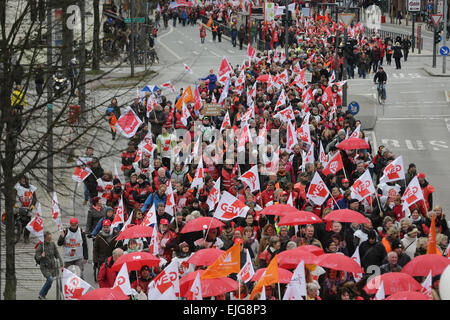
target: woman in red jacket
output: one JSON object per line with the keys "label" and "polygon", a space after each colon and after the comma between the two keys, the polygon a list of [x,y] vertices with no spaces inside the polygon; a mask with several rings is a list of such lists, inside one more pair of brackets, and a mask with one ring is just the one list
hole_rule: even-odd
{"label": "woman in red jacket", "polygon": [[99,287],[102,288],[112,288],[114,284],[115,280],[117,276],[117,272],[111,270],[112,266],[117,259],[121,256],[123,255],[123,250],[121,248],[117,248],[113,250],[111,258],[110,256],[107,261],[101,265],[98,275],[98,279]]}

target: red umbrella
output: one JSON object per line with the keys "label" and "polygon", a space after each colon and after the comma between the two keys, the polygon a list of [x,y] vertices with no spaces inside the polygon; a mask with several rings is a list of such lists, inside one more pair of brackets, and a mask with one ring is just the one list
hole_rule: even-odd
{"label": "red umbrella", "polygon": [[180,232],[181,233],[185,233],[198,231],[207,230],[208,228],[212,229],[226,225],[219,220],[215,218],[211,217],[199,217],[195,219],[190,221],[184,226]]}
{"label": "red umbrella", "polygon": [[115,287],[117,288],[100,288],[92,290],[81,296],[79,300],[130,300],[129,296],[125,295],[119,287]]}
{"label": "red umbrella", "polygon": [[223,254],[225,251],[214,248],[206,248],[208,249],[203,249],[199,250],[192,255],[187,261],[189,263],[193,264],[197,266],[208,266],[215,262],[219,256]]}
{"label": "red umbrella", "polygon": [[286,250],[278,254],[277,259],[278,263],[281,268],[290,269],[295,269],[299,263],[303,260],[305,264],[316,264],[318,257],[312,253],[308,251],[303,249],[296,248],[291,250]]}
{"label": "red umbrella", "polygon": [[[238,289],[238,282],[230,278],[226,277],[210,279],[204,279],[200,281],[201,283],[202,297],[208,297],[215,296]],[[190,288],[198,273],[202,274],[206,270],[197,270],[188,274],[180,279],[180,294],[182,297],[186,297]]]}
{"label": "red umbrella", "polygon": [[433,276],[437,275],[442,274],[445,269],[450,263],[450,259],[441,256],[436,254],[427,254],[421,255],[416,257],[410,261],[402,268],[401,272],[408,274],[412,276],[427,276],[430,270],[431,270]]}
{"label": "red umbrella", "polygon": [[260,211],[260,215],[272,215],[283,216],[288,215],[294,213],[294,214],[299,212],[300,211],[290,205],[282,204],[276,204],[267,207]]}
{"label": "red umbrella", "polygon": [[391,295],[383,300],[433,300],[433,299],[425,294],[420,292],[406,291],[402,291]]}
{"label": "red umbrella", "polygon": [[416,291],[421,289],[421,285],[411,276],[405,273],[399,272],[392,272],[379,275],[374,277],[368,281],[364,289],[368,294],[375,294],[383,281],[385,295],[391,295],[398,292],[405,291]]}
{"label": "red umbrella", "polygon": [[258,81],[267,82],[269,78],[269,74],[264,74],[259,76],[258,76],[256,80]]}
{"label": "red umbrella", "polygon": [[114,263],[111,269],[113,271],[119,271],[124,263],[127,263],[127,267],[128,271],[133,271],[140,270],[142,266],[146,265],[150,267],[158,265],[160,261],[160,259],[151,254],[147,252],[139,251],[141,252],[135,252],[124,254],[117,259]]}
{"label": "red umbrella", "polygon": [[278,226],[289,225],[299,225],[310,224],[321,223],[322,221],[318,216],[311,212],[305,211],[299,211],[296,213],[291,214],[283,216],[282,216],[278,224]]}
{"label": "red umbrella", "polygon": [[324,254],[324,250],[319,247],[315,245],[301,245],[295,249],[299,250],[303,250],[311,253],[317,256],[323,255]]}
{"label": "red umbrella", "polygon": [[358,138],[349,138],[344,140],[340,143],[337,146],[338,149],[346,150],[363,149],[369,149],[369,145],[368,144],[364,139]]}
{"label": "red umbrella", "polygon": [[[292,277],[293,273],[283,268],[278,267],[279,278],[279,282],[282,283],[289,283]],[[251,281],[258,281],[261,277],[264,272],[265,272],[266,268],[257,269]]]}
{"label": "red umbrella", "polygon": [[153,227],[151,227],[140,225],[135,225],[120,232],[119,237],[118,235],[117,240],[129,239],[133,239],[147,237],[151,237],[153,234]]}
{"label": "red umbrella", "polygon": [[369,219],[364,216],[360,213],[356,211],[348,209],[339,209],[341,210],[336,210],[332,211],[323,218],[324,221],[336,221],[343,222],[362,223],[370,223]]}
{"label": "red umbrella", "polygon": [[362,273],[364,272],[360,265],[351,258],[339,253],[331,253],[329,254],[324,254],[318,257],[317,265],[327,268],[331,269],[338,270],[355,273]]}

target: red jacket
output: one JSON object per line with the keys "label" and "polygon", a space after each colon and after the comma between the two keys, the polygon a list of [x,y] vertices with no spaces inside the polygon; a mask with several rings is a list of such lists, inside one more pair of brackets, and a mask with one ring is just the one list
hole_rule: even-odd
{"label": "red jacket", "polygon": [[105,263],[102,264],[99,271],[98,275],[98,279],[99,287],[102,288],[112,288],[114,284],[115,280],[117,276],[117,272],[111,270],[113,263],[112,257],[109,257],[107,261],[107,265],[105,269]]}
{"label": "red jacket", "polygon": [[235,174],[231,173],[224,168],[223,168],[221,173],[222,179],[222,188],[232,194],[236,192],[233,190],[232,190],[234,185],[234,181],[233,181]]}
{"label": "red jacket", "polygon": [[130,170],[132,168],[133,162],[136,156],[136,152],[131,153],[127,151],[123,151],[121,155],[122,161],[122,165],[121,170],[123,171],[126,169]]}
{"label": "red jacket", "polygon": [[274,190],[269,191],[267,189],[263,191],[261,195],[262,198],[263,208],[266,207],[266,204],[271,201],[274,201]]}

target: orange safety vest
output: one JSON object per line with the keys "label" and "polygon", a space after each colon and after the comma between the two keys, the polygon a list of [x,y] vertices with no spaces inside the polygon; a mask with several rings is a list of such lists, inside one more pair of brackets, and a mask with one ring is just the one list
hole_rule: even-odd
{"label": "orange safety vest", "polygon": [[116,127],[115,124],[117,123],[117,119],[114,113],[112,113],[112,114],[109,118],[110,126],[114,133],[116,131]]}
{"label": "orange safety vest", "polygon": [[387,253],[391,252],[392,250],[389,242],[386,238],[385,236],[382,240],[382,244],[383,244],[385,248]]}
{"label": "orange safety vest", "polygon": [[212,28],[212,32],[217,32],[217,26],[213,26]]}

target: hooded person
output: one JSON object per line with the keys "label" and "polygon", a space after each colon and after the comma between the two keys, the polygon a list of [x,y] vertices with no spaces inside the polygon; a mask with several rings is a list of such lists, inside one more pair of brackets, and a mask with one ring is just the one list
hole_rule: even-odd
{"label": "hooded person", "polygon": [[234,233],[234,223],[231,221],[227,221],[226,220],[225,225],[222,229],[222,234],[221,232],[220,238],[223,242],[223,245],[222,250],[227,250],[232,247],[234,243],[233,239]]}
{"label": "hooded person", "polygon": [[175,255],[172,260],[177,262],[179,267],[179,274],[181,278],[189,273],[194,271],[195,267],[194,265],[187,262],[187,261],[192,255],[189,244],[183,241],[184,242],[179,243],[177,247],[175,249]]}
{"label": "hooded person", "polygon": [[374,230],[370,230],[367,237],[368,239],[360,244],[359,250],[361,265],[367,272],[367,268],[372,265],[381,266],[384,259],[387,255],[386,250],[384,246],[381,242],[377,241],[377,232]]}

